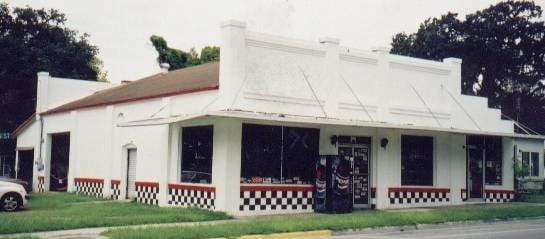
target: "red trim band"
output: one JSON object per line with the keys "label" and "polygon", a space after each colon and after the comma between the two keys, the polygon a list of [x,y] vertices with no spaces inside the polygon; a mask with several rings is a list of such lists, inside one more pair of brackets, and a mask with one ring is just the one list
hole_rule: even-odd
{"label": "red trim band", "polygon": [[96,107],[103,106],[118,104],[130,102],[143,100],[164,97],[193,93],[199,92],[219,89],[219,84],[214,86],[204,87],[177,91],[160,94],[132,98],[120,100],[116,100],[112,101],[93,104],[76,107],[69,108],[56,110],[55,109],[41,113],[39,115],[46,115],[64,112],[80,109]]}
{"label": "red trim band", "polygon": [[443,193],[450,193],[450,189],[448,188],[425,188],[407,187],[393,187],[388,189],[389,194],[391,192],[423,192],[434,193],[432,192],[438,193],[436,192]]}
{"label": "red trim band", "polygon": [[140,181],[142,182],[135,182],[136,187],[137,186],[150,187],[159,187],[159,183],[157,182],[146,182]]}
{"label": "red trim band", "polygon": [[116,180],[112,179],[111,181],[112,182],[110,183],[115,185],[116,184],[120,184],[121,181],[120,180]]}
{"label": "red trim band", "polygon": [[512,194],[515,192],[511,190],[492,189],[485,189],[485,191],[484,189],[485,193],[501,193]]}
{"label": "red trim band", "polygon": [[372,193],[376,193],[376,187],[372,187],[371,190]]}
{"label": "red trim band", "polygon": [[170,183],[172,184],[168,184],[168,188],[171,189],[184,189],[197,191],[214,192],[215,192],[215,187],[213,186],[204,186],[189,184],[176,184]]}
{"label": "red trim band", "polygon": [[37,179],[39,180],[43,180],[46,178],[43,176],[38,176]]}
{"label": "red trim band", "polygon": [[104,183],[104,180],[103,179],[91,178],[74,178],[74,182],[81,182],[98,183]]}
{"label": "red trim band", "polygon": [[296,185],[298,186],[292,185],[293,186],[287,185],[272,186],[266,185],[241,185],[240,187],[240,191],[298,191],[309,192],[313,191],[313,185]]}

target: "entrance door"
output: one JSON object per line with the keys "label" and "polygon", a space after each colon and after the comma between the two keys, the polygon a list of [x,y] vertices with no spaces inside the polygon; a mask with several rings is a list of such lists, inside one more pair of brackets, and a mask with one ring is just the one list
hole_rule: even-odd
{"label": "entrance door", "polygon": [[52,140],[51,145],[51,153],[50,176],[50,191],[67,192],[67,179],[69,167],[69,158],[70,138],[70,134],[65,134],[55,134],[51,136]]}
{"label": "entrance door", "polygon": [[28,189],[30,190],[32,189],[33,179],[33,164],[34,152],[31,148],[31,150],[19,150],[18,153],[18,171],[17,175],[18,179],[20,179],[27,182],[29,186]]}
{"label": "entrance door", "polygon": [[471,136],[466,140],[468,141],[467,148],[467,185],[469,194],[469,198],[476,198],[483,199],[484,179],[484,145],[482,137],[475,136]]}
{"label": "entrance door", "polygon": [[[353,196],[353,201],[354,207],[369,207],[369,166],[370,152],[369,139],[361,137],[351,137],[350,142],[340,142],[338,150],[339,150],[339,155],[349,159],[352,167],[351,176],[351,188]],[[357,138],[359,140],[353,140]]]}
{"label": "entrance door", "polygon": [[136,170],[136,165],[137,151],[134,147],[133,149],[128,149],[127,154],[127,168],[126,177],[127,175],[126,182],[127,182],[126,187],[126,199],[131,199],[135,198],[135,194]]}

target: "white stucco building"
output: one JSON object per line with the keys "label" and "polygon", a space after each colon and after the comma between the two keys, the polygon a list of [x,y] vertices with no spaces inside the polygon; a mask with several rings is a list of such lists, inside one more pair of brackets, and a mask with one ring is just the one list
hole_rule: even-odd
{"label": "white stucco building", "polygon": [[32,178],[36,190],[65,190],[117,199],[134,198],[138,201],[163,206],[190,205],[224,211],[237,215],[264,213],[312,212],[314,174],[318,155],[341,155],[352,163],[350,183],[355,207],[375,207],[379,209],[451,205],[478,202],[507,202],[513,198],[514,159],[523,160],[533,168],[532,177],[544,178],[543,155],[544,137],[514,134],[513,122],[502,119],[500,110],[488,108],[487,99],[461,94],[461,60],[452,58],[437,62],[392,55],[382,48],[366,51],[341,46],[338,39],[324,38],[317,42],[303,41],[249,31],[243,22],[227,21],[221,25],[221,61],[163,73],[115,86],[94,82],[61,79],[39,72],[37,114],[16,130],[19,174]]}

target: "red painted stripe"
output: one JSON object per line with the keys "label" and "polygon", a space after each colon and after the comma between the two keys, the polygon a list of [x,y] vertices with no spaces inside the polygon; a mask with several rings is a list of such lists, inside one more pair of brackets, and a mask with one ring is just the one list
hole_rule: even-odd
{"label": "red painted stripe", "polygon": [[241,185],[240,187],[240,191],[299,191],[308,192],[313,190],[313,186],[311,185],[296,185],[298,186],[292,185],[271,186],[267,185]]}
{"label": "red painted stripe", "polygon": [[215,187],[213,186],[204,186],[189,184],[170,184],[168,185],[169,189],[183,189],[196,191],[215,192]]}
{"label": "red painted stripe", "polygon": [[77,182],[84,182],[99,183],[103,183],[104,181],[103,179],[91,178],[83,178],[77,177],[79,178],[74,178],[74,181]]}
{"label": "red painted stripe", "polygon": [[120,184],[121,181],[119,180],[113,180],[112,178],[111,183],[112,184],[116,185],[114,184]]}
{"label": "red painted stripe", "polygon": [[145,182],[141,181],[139,182],[135,182],[136,187],[137,186],[150,187],[159,187],[159,183],[157,182]]}
{"label": "red painted stripe", "polygon": [[376,187],[372,187],[371,190],[372,193],[376,193]]}
{"label": "red painted stripe", "polygon": [[450,189],[448,188],[426,188],[408,187],[395,187],[393,188],[389,188],[388,190],[389,194],[391,192],[426,192],[430,193],[435,192],[441,192],[446,193],[450,192]]}
{"label": "red painted stripe", "polygon": [[44,176],[38,176],[38,178],[37,176],[38,180],[44,180]]}
{"label": "red painted stripe", "polygon": [[485,189],[485,193],[500,193],[511,194],[515,192],[511,190],[507,190],[491,189]]}
{"label": "red painted stripe", "polygon": [[87,105],[79,107],[77,107],[55,110],[55,109],[41,113],[39,115],[46,115],[64,112],[80,109],[111,105],[124,103],[143,100],[151,99],[156,98],[172,96],[176,95],[180,95],[199,92],[219,89],[218,85],[213,86],[205,87],[186,90],[177,91],[166,93],[161,94],[138,97],[128,99],[118,100],[100,103]]}

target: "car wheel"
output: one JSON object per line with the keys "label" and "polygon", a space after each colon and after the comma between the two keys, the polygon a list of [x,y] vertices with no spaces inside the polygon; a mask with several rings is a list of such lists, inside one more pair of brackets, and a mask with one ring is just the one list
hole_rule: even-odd
{"label": "car wheel", "polygon": [[0,200],[0,204],[3,210],[8,212],[12,212],[15,211],[20,208],[21,204],[21,199],[19,195],[14,193],[9,193],[5,195]]}

